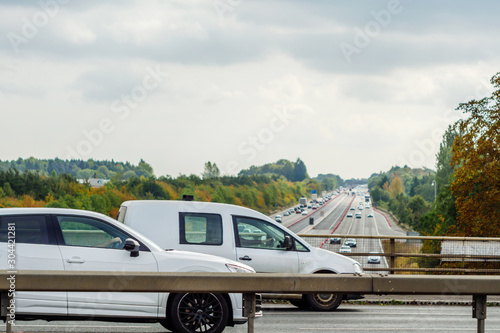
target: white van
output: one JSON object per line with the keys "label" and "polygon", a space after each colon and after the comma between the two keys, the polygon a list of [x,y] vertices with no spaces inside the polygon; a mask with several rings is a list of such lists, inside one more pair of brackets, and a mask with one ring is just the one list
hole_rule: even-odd
{"label": "white van", "polygon": [[[363,269],[357,261],[338,254],[311,246],[287,228],[258,212],[244,207],[226,204],[189,201],[135,200],[122,203],[117,220],[149,237],[165,249],[185,250],[206,253],[224,257],[247,264],[258,272],[279,273],[323,273],[344,274],[363,273]],[[318,310],[328,311],[338,307],[345,295],[335,294],[302,294],[302,300],[291,302],[298,306],[306,306]]]}
{"label": "white van", "polygon": [[[102,214],[82,210],[49,208],[1,208],[0,213],[0,270],[117,271],[117,284],[128,282],[120,280],[119,272],[125,271],[154,272],[256,272],[250,267],[227,259],[204,254],[179,251],[166,251],[136,231]],[[176,332],[202,332],[219,333],[227,326],[247,322],[243,315],[241,294],[157,293],[106,292],[103,285],[103,292],[15,292],[15,319],[76,320],[98,320],[144,322],[159,322],[167,328]]]}

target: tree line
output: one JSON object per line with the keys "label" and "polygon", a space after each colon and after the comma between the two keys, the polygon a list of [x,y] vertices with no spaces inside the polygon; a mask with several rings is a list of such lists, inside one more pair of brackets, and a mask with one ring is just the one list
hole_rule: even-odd
{"label": "tree line", "polygon": [[[196,200],[242,205],[265,213],[269,213],[281,207],[288,207],[297,204],[300,197],[306,196],[313,190],[320,191],[336,189],[337,185],[335,178],[326,178],[320,181],[308,178],[298,182],[291,181],[282,175],[272,173],[232,176],[221,176],[215,163],[207,162],[202,175],[181,175],[177,177],[165,176],[143,175],[139,177],[135,175],[125,178],[122,173],[116,172],[104,187],[94,188],[88,184],[78,182],[75,174],[52,172],[48,175],[45,169],[21,171],[15,168],[0,170],[0,207],[54,207],[82,209],[96,211],[116,218],[121,202],[128,200],[141,199],[162,200],[181,200],[184,195],[191,195]],[[103,166],[97,161],[91,161],[95,165]],[[144,161],[140,162],[147,165]]]}
{"label": "tree line", "polygon": [[134,165],[129,162],[101,161],[90,159],[86,161],[82,160],[63,160],[58,158],[52,159],[38,159],[34,157],[30,157],[26,159],[20,158],[16,160],[6,161],[0,161],[0,171],[6,171],[10,169],[14,169],[21,172],[30,171],[36,171],[42,174],[48,175],[70,174],[79,179],[98,178],[109,179],[113,177],[118,177],[127,179],[133,176],[140,177],[142,176],[147,177],[153,176],[153,168],[147,163],[142,158],[138,165]]}

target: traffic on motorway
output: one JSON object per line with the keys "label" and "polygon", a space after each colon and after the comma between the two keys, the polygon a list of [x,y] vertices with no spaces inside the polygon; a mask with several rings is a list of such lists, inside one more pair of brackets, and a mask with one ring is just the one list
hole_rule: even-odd
{"label": "traffic on motorway", "polygon": [[[396,224],[387,222],[386,217],[373,208],[370,197],[365,188],[360,186],[349,191],[342,191],[334,192],[326,197],[323,204],[318,206],[312,213],[305,217],[297,213],[291,214],[301,208],[299,204],[270,216],[281,220],[280,222],[298,234],[307,235],[324,234],[343,235],[403,236],[407,233]],[[308,242],[324,249],[353,257],[365,268],[381,268],[380,272],[385,272],[381,269],[389,267],[386,257],[381,255],[384,251],[381,240],[369,239],[358,240],[351,237],[332,237],[327,242],[315,244],[316,239],[305,237]],[[370,256],[355,256],[356,253],[370,253]],[[308,205],[314,205],[314,201],[309,200]]]}
{"label": "traffic on motorway", "polygon": [[[369,197],[358,189],[357,192],[337,191],[315,199],[301,198],[299,204],[269,217],[250,209],[234,205],[185,201],[160,201],[136,200],[122,203],[117,221],[98,213],[66,209],[4,209],[0,215],[0,231],[4,234],[0,241],[8,242],[8,233],[15,227],[17,246],[16,251],[17,269],[47,269],[46,263],[52,263],[51,269],[99,271],[106,270],[167,271],[203,271],[238,272],[363,274],[362,266],[371,265],[387,266],[381,242],[360,242],[353,237],[334,237],[319,246],[312,246],[293,231],[302,233],[375,234],[400,231],[386,223],[371,206]],[[69,298],[62,297],[64,293],[46,293],[25,292],[16,294],[18,319],[29,318],[56,319],[61,317],[86,319],[90,318],[117,321],[156,321],[166,328],[181,332],[221,332],[228,326],[244,322],[241,295],[166,294],[146,295],[113,293],[111,299],[101,299],[98,294],[68,293]],[[363,295],[323,294],[304,294],[301,299],[292,298],[291,303],[299,308],[320,311],[336,310],[344,299],[360,299]],[[350,258],[357,252],[370,252],[370,257]],[[34,260],[33,253],[43,260]],[[168,250],[174,249],[206,254]]]}

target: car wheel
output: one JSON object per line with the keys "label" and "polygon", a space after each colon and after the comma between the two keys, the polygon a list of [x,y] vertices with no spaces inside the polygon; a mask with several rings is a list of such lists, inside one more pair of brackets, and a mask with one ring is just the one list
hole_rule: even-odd
{"label": "car wheel", "polygon": [[338,308],[341,303],[343,299],[343,294],[307,294],[303,296],[306,302],[313,310],[320,311],[332,311]]}
{"label": "car wheel", "polygon": [[169,327],[165,327],[171,329],[175,332],[191,332],[218,333],[222,332],[225,328],[228,322],[229,314],[229,310],[228,305],[225,299],[221,294],[203,293],[189,293],[185,294],[175,294],[168,310]]}

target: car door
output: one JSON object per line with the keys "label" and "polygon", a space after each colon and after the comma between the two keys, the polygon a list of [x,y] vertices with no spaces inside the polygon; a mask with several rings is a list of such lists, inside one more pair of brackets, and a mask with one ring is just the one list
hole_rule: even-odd
{"label": "car door", "polygon": [[[116,272],[116,280],[113,282],[114,286],[126,285],[130,282],[120,276],[120,272],[133,271],[157,272],[157,262],[152,253],[142,245],[139,256],[133,258],[130,252],[123,249],[125,240],[132,237],[115,225],[109,222],[89,217],[64,215],[54,216],[54,221],[59,228],[58,236],[64,265],[66,271],[109,271]],[[103,291],[95,293],[68,292],[68,315],[105,316],[154,317],[158,316],[158,307],[159,297],[158,293],[131,293],[109,292],[103,285]]]}
{"label": "car door", "polygon": [[[55,270],[63,271],[64,267],[62,258],[49,217],[42,215],[21,215],[17,216],[0,216],[0,269],[5,270],[15,275],[18,270]],[[21,314],[45,314],[67,316],[67,292],[15,292],[16,312]]]}
{"label": "car door", "polygon": [[250,266],[258,272],[266,272],[299,273],[299,268],[298,253],[294,250],[287,250],[284,248],[286,232],[280,228],[267,221],[243,216],[233,216],[233,222],[236,244],[236,258],[237,260]]}

